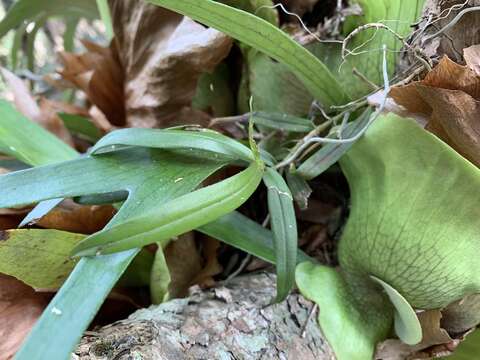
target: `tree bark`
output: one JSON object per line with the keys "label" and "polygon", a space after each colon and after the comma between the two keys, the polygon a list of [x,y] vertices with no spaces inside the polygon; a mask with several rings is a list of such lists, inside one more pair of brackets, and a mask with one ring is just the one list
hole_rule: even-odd
{"label": "tree bark", "polygon": [[137,311],[128,318],[102,328],[96,331],[86,333],[73,358],[78,360],[95,359],[123,360],[134,359],[176,360],[181,359],[217,359],[221,360],[238,359],[246,360],[255,359],[285,359],[318,360],[334,359],[333,353],[321,333],[316,320],[316,313],[312,314],[313,304],[298,294],[291,294],[287,300],[279,304],[270,305],[275,295],[275,276],[265,273],[235,278],[229,282],[219,283],[217,287],[207,290],[193,289],[190,296],[184,299],[176,299],[160,305]]}

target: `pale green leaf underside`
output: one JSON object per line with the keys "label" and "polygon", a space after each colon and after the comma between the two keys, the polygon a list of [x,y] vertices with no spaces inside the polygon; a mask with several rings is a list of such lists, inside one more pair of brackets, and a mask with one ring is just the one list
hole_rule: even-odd
{"label": "pale green leaf underside", "polygon": [[414,310],[406,300],[393,288],[388,284],[381,280],[373,276],[370,277],[382,286],[396,310],[394,316],[394,325],[397,336],[405,343],[411,345],[418,344],[422,339],[422,330],[420,322]]}
{"label": "pale green leaf underside", "polygon": [[344,92],[326,66],[307,50],[293,40],[285,33],[270,23],[256,16],[211,0],[148,0],[152,3],[183,14],[214,28],[262,52],[287,66],[304,84],[311,94],[327,108],[332,105],[345,103],[348,99]]}

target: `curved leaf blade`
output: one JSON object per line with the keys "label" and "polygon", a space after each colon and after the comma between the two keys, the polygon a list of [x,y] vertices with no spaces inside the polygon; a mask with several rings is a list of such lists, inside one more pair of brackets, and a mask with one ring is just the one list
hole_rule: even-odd
{"label": "curved leaf blade", "polygon": [[422,339],[422,328],[419,320],[414,310],[402,295],[395,289],[380,279],[373,276],[369,276],[375,281],[381,285],[390,299],[395,308],[394,324],[396,333],[403,342],[410,345],[418,344]]}
{"label": "curved leaf blade", "polygon": [[[257,188],[263,173],[262,168],[255,162],[242,172],[218,183],[179,197],[174,200],[165,203],[147,213],[89,237],[79,244],[74,250],[75,256],[89,256],[101,253],[106,254],[143,246],[151,243],[165,241],[212,221],[234,210],[244,203]],[[184,180],[180,178],[174,181],[180,182]]]}
{"label": "curved leaf blade", "polygon": [[69,160],[78,156],[77,152],[52,134],[35,123],[32,122],[21,114],[7,101],[0,100],[0,152],[13,157],[23,162],[34,166],[54,163]]}
{"label": "curved leaf blade", "polygon": [[185,15],[214,28],[262,52],[287,66],[300,79],[315,98],[326,108],[348,102],[348,97],[325,65],[306,49],[290,38],[287,34],[270,23],[256,16],[211,0],[147,0],[153,4],[158,5]]}
{"label": "curved leaf blade", "polygon": [[110,133],[98,141],[96,145],[91,149],[90,154],[95,155],[115,151],[118,147],[133,146],[167,149],[184,149],[206,151],[222,155],[234,159],[241,159],[248,162],[252,162],[254,158],[250,149],[242,144],[228,137],[216,132],[207,130],[199,131],[169,130],[151,129],[131,128],[114,131]]}

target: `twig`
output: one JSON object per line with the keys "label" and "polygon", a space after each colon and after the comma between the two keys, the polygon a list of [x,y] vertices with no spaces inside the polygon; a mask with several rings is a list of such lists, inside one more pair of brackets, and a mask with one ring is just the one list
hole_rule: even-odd
{"label": "twig", "polygon": [[301,329],[301,338],[305,338],[306,336],[306,332],[308,324],[311,320],[315,314],[318,309],[318,305],[316,304],[314,304],[311,309],[306,320]]}

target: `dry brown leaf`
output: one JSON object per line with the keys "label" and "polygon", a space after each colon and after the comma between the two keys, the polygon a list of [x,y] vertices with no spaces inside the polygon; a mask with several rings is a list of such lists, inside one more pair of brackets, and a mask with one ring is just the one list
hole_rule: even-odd
{"label": "dry brown leaf", "polygon": [[91,103],[97,106],[105,115],[112,125],[123,126],[125,122],[124,91],[123,92],[124,78],[124,73],[117,55],[116,48],[114,44],[107,48],[103,47],[87,41],[82,41],[88,52],[81,54],[75,54],[64,52],[60,53],[60,58],[63,64],[64,69],[60,71],[61,76],[78,88],[84,91]]}
{"label": "dry brown leaf", "polygon": [[465,52],[470,54],[467,66],[459,65],[445,56],[434,69],[427,74],[424,80],[413,82],[404,86],[394,87],[390,94],[397,104],[401,105],[412,113],[421,114],[429,118],[426,129],[438,136],[474,164],[480,167],[480,120],[478,116],[480,108],[480,78],[473,69],[475,62],[474,54],[479,50],[471,49]]}
{"label": "dry brown leaf", "polygon": [[430,310],[417,314],[422,328],[423,335],[422,340],[419,344],[413,346],[407,345],[396,339],[389,339],[378,344],[375,359],[388,360],[421,359],[428,359],[437,354],[441,351],[443,353],[448,348],[453,349],[458,345],[458,341],[451,338],[445,329],[441,328],[440,322],[442,315],[441,310]]}
{"label": "dry brown leaf", "polygon": [[172,241],[164,250],[164,254],[171,277],[171,281],[169,287],[169,294],[171,298],[176,298],[185,297],[188,293],[188,288],[192,285],[192,281],[202,269],[202,259],[197,249],[194,234],[191,232],[180,236],[178,240]]}
{"label": "dry brown leaf", "polygon": [[205,264],[201,270],[193,280],[192,283],[200,286],[201,287],[209,287],[214,285],[215,283],[213,276],[220,274],[223,268],[218,261],[218,251],[220,247],[220,242],[210,237],[206,237],[203,242],[203,246],[202,253],[205,260]]}
{"label": "dry brown leaf", "polygon": [[[190,19],[153,5],[133,0],[110,0],[119,56],[126,76],[125,88],[127,121],[128,126],[137,127],[163,127],[179,124],[176,117],[179,110],[190,105],[196,90],[198,79],[202,73],[210,72],[228,55],[233,41],[225,35],[213,29],[206,28]],[[198,123],[197,119],[191,118],[188,123]]]}
{"label": "dry brown leaf", "polygon": [[468,67],[474,71],[477,75],[480,75],[480,45],[474,45],[464,49],[463,54],[465,60]]}
{"label": "dry brown leaf", "polygon": [[115,213],[115,209],[111,206],[83,206],[67,202],[63,202],[61,205],[55,208],[46,215],[36,222],[36,224],[44,228],[61,230],[70,232],[86,234],[91,234],[101,230],[108,223]]}
{"label": "dry brown leaf", "polygon": [[46,294],[37,293],[31,288],[12,277],[0,274],[0,316],[1,320],[0,325],[0,359],[4,360],[11,359],[19,348],[24,339],[47,305],[50,296]]}
{"label": "dry brown leaf", "polygon": [[61,120],[56,113],[49,108],[43,108],[38,105],[27,86],[21,79],[11,72],[1,67],[1,72],[11,92],[13,93],[15,105],[18,111],[31,120],[36,122],[57,136],[69,145],[73,145],[72,137]]}

